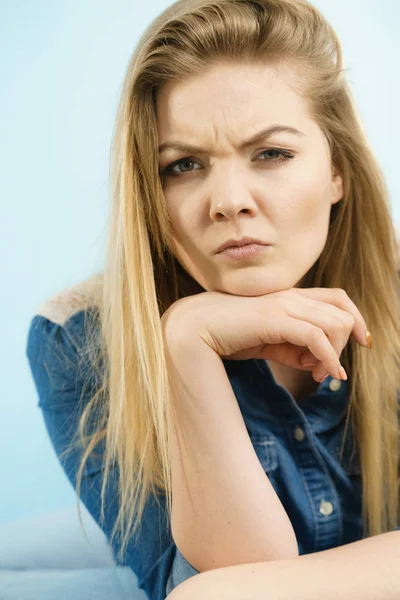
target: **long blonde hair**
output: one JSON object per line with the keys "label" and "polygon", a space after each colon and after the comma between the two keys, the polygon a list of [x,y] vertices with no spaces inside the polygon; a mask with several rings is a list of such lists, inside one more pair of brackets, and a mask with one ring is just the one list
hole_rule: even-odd
{"label": "long blonde hair", "polygon": [[[119,512],[111,537],[121,536],[120,558],[139,525],[149,493],[165,493],[169,516],[172,504],[170,457],[167,422],[171,398],[160,317],[171,304],[183,296],[204,291],[179,265],[172,253],[171,228],[158,167],[155,96],[164,83],[203,73],[207,68],[222,61],[273,64],[283,62],[296,68],[295,90],[310,102],[311,114],[329,141],[332,161],[344,178],[344,197],[332,207],[328,237],[321,256],[310,271],[307,286],[343,288],[361,311],[373,338],[373,351],[365,351],[351,337],[340,358],[349,376],[349,401],[345,428],[352,417],[362,472],[363,514],[366,536],[390,531],[398,526],[398,391],[400,342],[396,236],[384,177],[365,134],[343,73],[341,47],[335,32],[319,11],[305,0],[178,0],[157,17],[143,34],[127,68],[113,137],[111,163],[111,205],[105,268],[97,277],[101,292],[96,323],[87,318],[88,350],[102,382],[81,418],[79,433],[85,451],[77,479],[78,496],[85,462],[101,440],[106,444],[101,519],[104,515],[104,492],[110,467],[116,463],[120,469]],[[89,415],[97,414],[95,430],[87,433]],[[92,338],[99,321],[99,334]]]}

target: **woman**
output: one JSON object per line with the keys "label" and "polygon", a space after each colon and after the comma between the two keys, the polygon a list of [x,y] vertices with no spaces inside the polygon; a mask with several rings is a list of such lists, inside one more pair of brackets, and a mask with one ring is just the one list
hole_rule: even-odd
{"label": "woman", "polygon": [[[248,567],[306,563],[300,559],[378,535],[388,553],[398,524],[398,390],[400,338],[395,236],[384,178],[363,131],[343,72],[340,42],[323,16],[306,0],[178,0],[154,21],[140,40],[127,70],[114,136],[112,171],[112,202],[105,270],[69,305],[68,294],[49,300],[33,319],[28,342],[28,354],[49,434],[66,472],[87,507],[109,537],[119,564],[131,567],[149,598],[170,598],[220,597],[259,597],[260,589],[274,598],[272,571],[259,570],[251,580]],[[292,598],[295,582],[277,579],[282,597]],[[384,592],[383,584],[364,577],[368,591]],[[350,582],[342,583],[341,597],[351,598]],[[222,245],[243,247],[220,250]]]}

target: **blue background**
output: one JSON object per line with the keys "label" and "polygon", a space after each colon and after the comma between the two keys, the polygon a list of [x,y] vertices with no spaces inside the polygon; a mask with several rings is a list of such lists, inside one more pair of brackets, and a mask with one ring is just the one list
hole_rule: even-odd
{"label": "blue background", "polygon": [[[0,5],[0,172],[1,215],[0,223],[1,279],[0,310],[2,317],[0,425],[0,522],[8,522],[73,505],[75,496],[56,459],[45,430],[25,353],[28,326],[36,308],[49,296],[103,268],[108,210],[109,163],[110,144],[117,104],[127,63],[139,37],[149,22],[170,3],[160,0],[144,3],[134,0],[85,0],[66,2],[59,0],[1,0]],[[400,137],[400,79],[399,70],[400,46],[397,26],[400,21],[400,3],[389,0],[315,0],[314,5],[321,9],[336,30],[342,43],[345,66],[367,135],[386,176],[395,224],[400,226],[400,184],[398,174],[398,141]]]}

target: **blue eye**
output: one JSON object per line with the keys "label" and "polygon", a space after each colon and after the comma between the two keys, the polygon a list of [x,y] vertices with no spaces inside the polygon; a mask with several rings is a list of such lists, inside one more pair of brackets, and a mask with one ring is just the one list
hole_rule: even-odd
{"label": "blue eye", "polygon": [[182,176],[177,174],[179,173],[183,173],[192,172],[194,171],[171,171],[174,167],[186,164],[191,164],[192,166],[196,162],[189,157],[185,157],[184,159],[180,159],[179,161],[176,161],[167,166],[162,172],[164,177],[165,176],[170,176],[168,175],[177,176]]}
{"label": "blue eye", "polygon": [[[194,171],[198,171],[200,169],[191,169],[184,171],[173,171],[174,168],[186,164],[186,166],[195,164],[199,164],[191,157],[185,157],[171,163],[163,169],[159,169],[160,178],[171,177],[179,177],[179,178],[191,176]],[[267,153],[274,153],[279,155],[275,158],[264,159],[262,162],[277,163],[285,162],[294,158],[292,153],[282,149],[276,148],[269,148],[258,155],[261,156]]]}
{"label": "blue eye", "polygon": [[270,163],[271,162],[283,162],[292,158],[294,158],[294,156],[290,153],[277,148],[272,148],[262,152],[259,156],[263,155],[269,152],[276,153],[279,155],[279,158],[271,159]]}

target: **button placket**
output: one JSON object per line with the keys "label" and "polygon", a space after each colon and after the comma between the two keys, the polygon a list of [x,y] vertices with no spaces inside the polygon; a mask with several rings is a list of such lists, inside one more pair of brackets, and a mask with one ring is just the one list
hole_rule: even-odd
{"label": "button placket", "polygon": [[328,501],[322,500],[320,504],[319,512],[324,515],[327,516],[328,516],[333,512],[334,508],[333,504],[332,503]]}
{"label": "button placket", "polygon": [[297,426],[294,432],[294,436],[297,441],[303,441],[305,437],[305,433],[303,429],[299,426]]}
{"label": "button placket", "polygon": [[332,379],[329,383],[329,389],[334,392],[339,391],[341,387],[341,381],[337,379]]}

